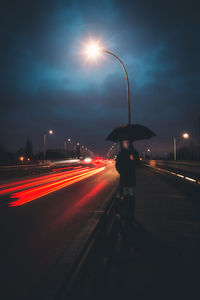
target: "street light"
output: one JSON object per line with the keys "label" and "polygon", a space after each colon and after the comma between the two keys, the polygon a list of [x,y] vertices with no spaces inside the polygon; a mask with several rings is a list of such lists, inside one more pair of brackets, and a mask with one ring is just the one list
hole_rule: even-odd
{"label": "street light", "polygon": [[189,133],[186,132],[184,133],[180,136],[174,136],[173,141],[174,155],[174,161],[178,160],[177,159],[177,144],[176,139],[182,137],[184,139],[188,139],[190,137]]}
{"label": "street light", "polygon": [[189,134],[188,133],[184,133],[183,132],[182,137],[186,139],[189,138]]}
{"label": "street light", "polygon": [[146,150],[150,155],[151,149],[149,147],[148,149],[143,151],[142,154],[143,160],[146,160]]}
{"label": "street light", "polygon": [[92,58],[93,59],[100,55],[101,52],[106,53],[111,55],[116,59],[118,60],[122,67],[124,71],[126,79],[127,94],[128,112],[128,124],[131,124],[131,120],[130,103],[130,98],[129,85],[129,81],[127,72],[125,67],[122,61],[116,55],[109,51],[103,49],[99,46],[97,42],[96,43],[92,43],[86,47],[86,52],[88,56],[88,58]]}
{"label": "street light", "polygon": [[24,157],[22,156],[20,156],[19,159],[23,165],[24,159]]}
{"label": "street light", "polygon": [[43,142],[43,157],[44,161],[46,157],[46,150],[47,138],[47,134],[52,135],[54,133],[53,130],[50,130],[46,133],[44,133]]}
{"label": "street light", "polygon": [[71,143],[69,142],[71,142],[71,138],[68,138],[68,139],[64,141],[64,151],[66,154],[67,150],[67,142]]}
{"label": "street light", "polygon": [[75,154],[77,158],[80,158],[80,143],[78,142],[76,142],[75,149],[75,153],[77,154]]}

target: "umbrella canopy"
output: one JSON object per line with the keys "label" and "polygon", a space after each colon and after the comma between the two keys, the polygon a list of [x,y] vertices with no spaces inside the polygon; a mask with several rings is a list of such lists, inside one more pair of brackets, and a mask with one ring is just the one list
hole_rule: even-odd
{"label": "umbrella canopy", "polygon": [[107,140],[115,142],[119,142],[125,140],[135,141],[139,140],[148,139],[156,135],[153,131],[146,127],[142,125],[138,124],[126,124],[128,125],[123,125],[115,128],[109,135],[106,139]]}

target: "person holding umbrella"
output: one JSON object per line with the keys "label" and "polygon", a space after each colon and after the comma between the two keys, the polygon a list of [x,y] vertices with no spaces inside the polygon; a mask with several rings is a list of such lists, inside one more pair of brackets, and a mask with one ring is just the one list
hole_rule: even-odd
{"label": "person holding umbrella", "polygon": [[123,201],[123,211],[126,215],[127,221],[133,223],[134,221],[135,198],[136,175],[135,172],[137,163],[138,155],[137,151],[133,148],[132,143],[132,142],[128,140],[125,140],[120,142],[121,148],[121,150],[118,155],[116,161],[116,168],[120,176],[120,201]]}
{"label": "person holding umbrella", "polygon": [[137,151],[133,148],[131,141],[130,141],[125,140],[120,143],[121,147],[121,150],[118,155],[116,161],[116,168],[118,172],[120,175],[120,186],[122,189],[122,194],[125,195],[134,195],[134,188],[136,185],[136,177],[135,173],[137,162],[138,155]]}
{"label": "person holding umbrella", "polygon": [[128,124],[126,125],[118,126],[109,134],[106,140],[115,142],[119,142],[121,146],[121,150],[118,155],[116,161],[116,168],[119,173],[120,177],[120,188],[119,186],[120,194],[120,208],[119,208],[122,221],[122,226],[126,224],[130,225],[135,223],[134,219],[135,199],[136,175],[136,167],[138,160],[138,154],[132,145],[133,141],[141,140],[151,138],[156,134],[148,128],[142,125],[138,124]]}

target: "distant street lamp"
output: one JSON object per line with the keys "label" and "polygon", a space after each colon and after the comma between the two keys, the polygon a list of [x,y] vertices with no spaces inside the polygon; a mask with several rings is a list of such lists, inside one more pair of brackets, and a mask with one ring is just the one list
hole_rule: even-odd
{"label": "distant street lamp", "polygon": [[53,135],[52,134],[54,133],[53,130],[50,130],[46,133],[44,133],[43,140],[43,158],[45,161],[46,155],[46,150],[47,138],[47,134]]}
{"label": "distant street lamp", "polygon": [[80,158],[80,144],[81,143],[77,142],[75,147],[76,155],[77,158]]}
{"label": "distant street lamp", "polygon": [[183,132],[182,137],[186,139],[189,138],[189,134],[188,133],[184,133]]}
{"label": "distant street lamp", "polygon": [[143,160],[146,160],[146,150],[149,154],[151,151],[151,149],[149,147],[148,149],[143,151],[142,154]]}
{"label": "distant street lamp", "polygon": [[71,142],[71,138],[68,138],[68,139],[64,141],[64,151],[66,154],[67,150],[67,142],[70,143]]}
{"label": "distant street lamp", "polygon": [[64,151],[66,154],[67,147],[66,143],[68,142],[64,141]]}
{"label": "distant street lamp", "polygon": [[128,112],[128,124],[131,124],[131,120],[130,103],[130,98],[129,85],[129,81],[127,72],[125,67],[123,63],[116,55],[109,51],[105,50],[104,50],[96,43],[92,43],[86,47],[86,52],[89,58],[94,58],[96,57],[102,52],[106,53],[111,55],[118,60],[122,67],[124,71],[126,79],[127,94]]}
{"label": "distant street lamp", "polygon": [[189,134],[185,132],[186,133],[184,133],[180,136],[174,136],[173,141],[173,148],[174,152],[173,150],[174,154],[174,161],[178,160],[177,159],[177,144],[176,139],[181,137],[185,139],[187,139],[191,136]]}
{"label": "distant street lamp", "polygon": [[23,165],[24,159],[24,157],[22,156],[20,156],[19,159]]}

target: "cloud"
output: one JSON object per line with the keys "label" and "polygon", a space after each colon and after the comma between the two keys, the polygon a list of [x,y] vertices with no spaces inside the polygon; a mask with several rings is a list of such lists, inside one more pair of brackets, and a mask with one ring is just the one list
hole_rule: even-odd
{"label": "cloud", "polygon": [[193,1],[193,5],[188,5],[177,0],[166,4],[159,1],[106,1],[69,1],[41,1],[36,6],[34,1],[13,1],[5,2],[1,12],[1,38],[3,42],[0,50],[2,81],[2,87],[0,92],[1,106],[1,119],[2,141],[12,149],[21,145],[27,136],[32,137],[37,148],[41,148],[40,136],[44,128],[55,127],[57,132],[55,140],[57,144],[69,133],[76,139],[82,138],[82,142],[92,144],[94,148],[102,150],[107,145],[103,141],[109,130],[116,126],[127,122],[127,108],[125,76],[119,62],[109,55],[104,54],[96,62],[87,61],[83,53],[83,48],[88,39],[94,38],[100,40],[106,49],[112,51],[121,58],[127,68],[130,84],[132,117],[134,121],[151,127],[163,139],[162,143],[166,145],[169,137],[183,128],[188,128],[191,132],[196,130],[199,113],[199,73],[200,67],[198,31],[199,20],[198,15],[198,1]]}

